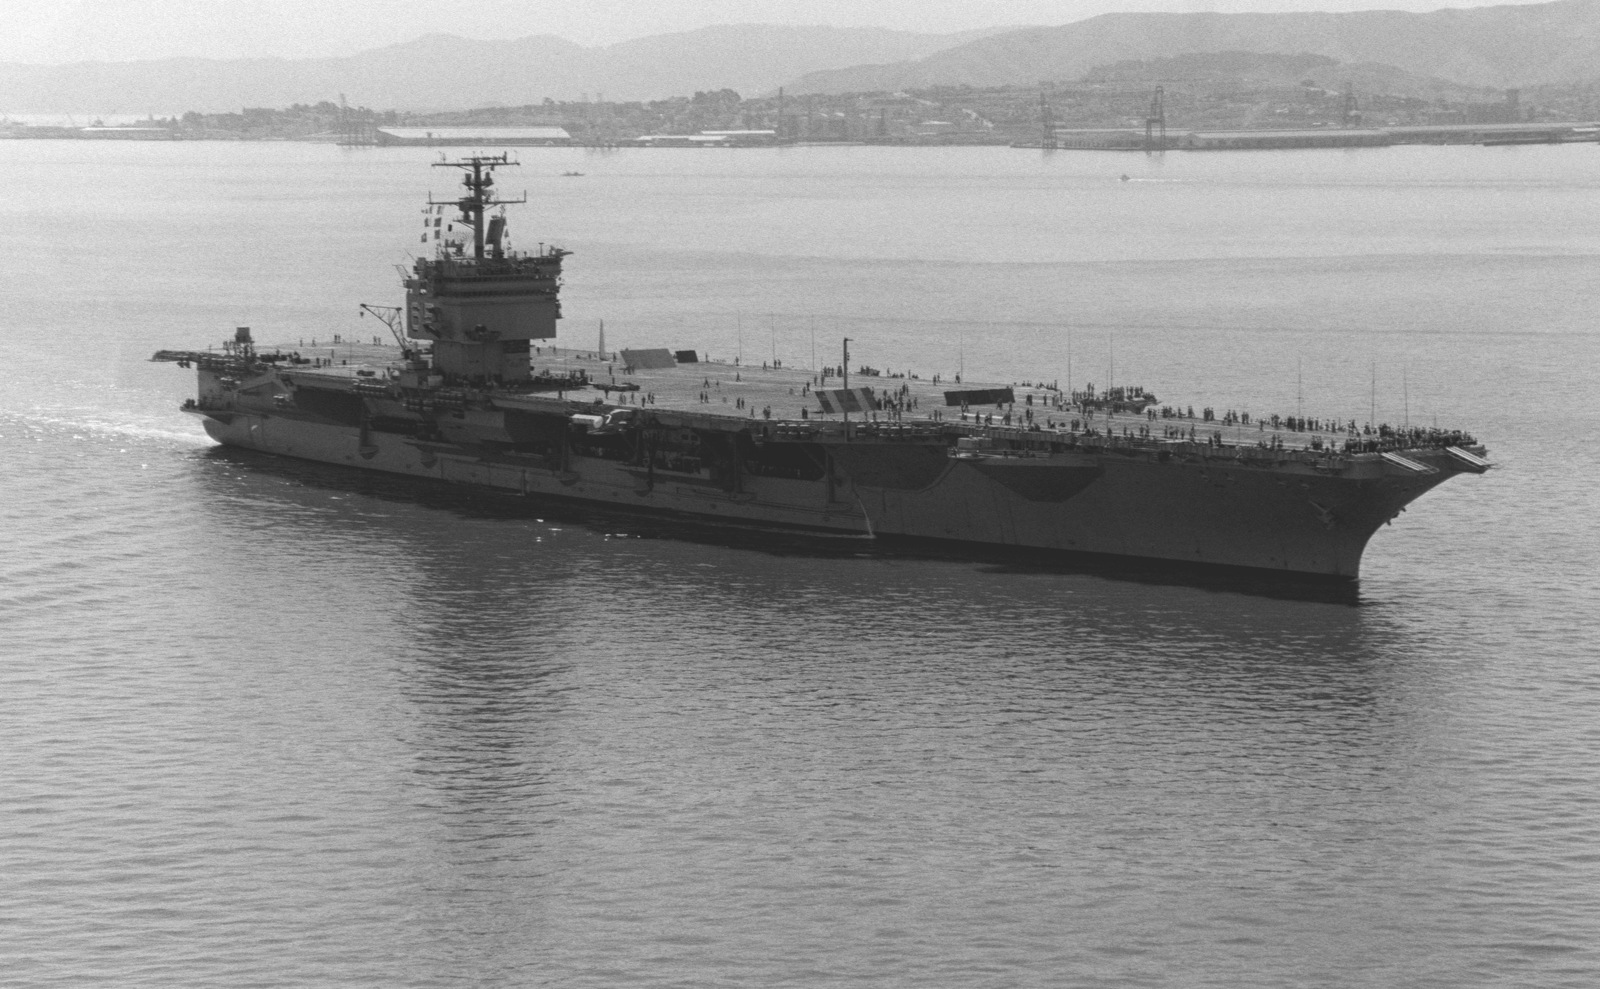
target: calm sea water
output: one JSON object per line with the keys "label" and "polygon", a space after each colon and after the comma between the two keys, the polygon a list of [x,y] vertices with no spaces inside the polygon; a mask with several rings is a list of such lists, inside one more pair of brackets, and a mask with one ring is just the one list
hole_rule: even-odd
{"label": "calm sea water", "polygon": [[149,353],[217,342],[241,324],[269,343],[380,333],[357,302],[393,304],[425,193],[451,189],[429,152],[278,145],[0,142],[0,330],[7,366],[0,384],[0,986],[1393,986],[1592,986],[1600,977],[1600,674],[1598,670],[1600,167],[1596,147],[1422,148],[1149,158],[1004,150],[530,151],[501,188],[530,193],[513,231],[570,248],[564,341],[671,347],[805,364],[830,363],[841,335],[864,364],[973,378],[1137,382],[1183,405],[1461,425],[1485,440],[1499,469],[1434,491],[1373,540],[1356,605],[770,542],[747,543],[637,520],[581,514],[221,451],[177,410],[193,379]]}

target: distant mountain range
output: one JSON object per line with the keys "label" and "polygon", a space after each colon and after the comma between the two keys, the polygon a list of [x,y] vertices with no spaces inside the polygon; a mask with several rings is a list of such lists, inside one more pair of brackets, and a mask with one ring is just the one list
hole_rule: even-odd
{"label": "distant mountain range", "polygon": [[1600,80],[1600,0],[1561,0],[1544,4],[1442,10],[1420,14],[1396,12],[1245,14],[1109,14],[1058,27],[1010,28],[942,35],[874,29],[763,25],[720,26],[591,48],[548,35],[485,42],[440,34],[340,58],[211,60],[191,58],[59,65],[0,64],[0,114],[217,112],[339,99],[381,110],[426,111],[579,99],[646,100],[731,87],[746,96],[765,95],[786,84],[795,93],[894,91],[942,86],[1034,86],[1045,80],[1071,81],[1098,67],[1223,52],[1310,55],[1472,87],[1505,87]]}
{"label": "distant mountain range", "polygon": [[1161,59],[1123,61],[1095,67],[1078,80],[1088,85],[1137,86],[1144,91],[1162,83],[1195,92],[1258,91],[1264,89],[1341,89],[1346,82],[1366,98],[1376,93],[1391,97],[1452,101],[1493,102],[1501,91],[1492,87],[1475,87],[1433,77],[1418,76],[1392,66],[1375,63],[1344,63],[1324,55],[1229,52],[1188,53]]}
{"label": "distant mountain range", "polygon": [[548,34],[507,41],[477,41],[449,35],[434,35],[341,58],[220,60],[184,58],[131,62],[95,62],[60,65],[0,64],[0,113],[134,113],[215,112],[337,100],[342,92],[353,105],[414,111],[538,103],[546,98],[577,101],[585,95],[619,101],[648,100],[728,87],[750,97],[809,72],[861,64],[914,60],[995,32],[923,34],[883,29],[810,26],[730,25],[648,37],[600,47],[585,47]]}
{"label": "distant mountain range", "polygon": [[1068,25],[1009,31],[912,60],[815,72],[791,83],[793,91],[829,93],[902,90],[957,85],[988,87],[1077,79],[1093,68],[1118,61],[1163,59],[1190,53],[1245,52],[1324,55],[1348,63],[1380,63],[1419,76],[1439,78],[1470,86],[1509,87],[1600,79],[1600,0],[1560,0],[1545,4],[1438,10],[1423,14],[1389,11],[1342,13],[1226,14],[1111,13]]}

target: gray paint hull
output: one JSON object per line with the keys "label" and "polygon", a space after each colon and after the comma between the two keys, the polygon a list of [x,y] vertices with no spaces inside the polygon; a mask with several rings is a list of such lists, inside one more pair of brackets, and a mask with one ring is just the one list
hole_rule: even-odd
{"label": "gray paint hull", "polygon": [[1380,463],[1355,464],[1337,473],[1320,472],[1302,464],[1249,462],[1233,450],[1160,459],[1106,451],[1011,457],[952,457],[938,447],[837,442],[818,446],[827,451],[832,480],[744,477],[733,491],[706,478],[653,470],[598,457],[571,456],[557,470],[544,459],[443,444],[270,413],[232,412],[205,415],[206,431],[220,443],[280,455],[534,496],[566,498],[633,511],[672,513],[719,521],[1049,553],[1083,554],[1355,580],[1368,538],[1412,500],[1456,473],[1447,455],[1416,455],[1432,473],[1396,471]]}

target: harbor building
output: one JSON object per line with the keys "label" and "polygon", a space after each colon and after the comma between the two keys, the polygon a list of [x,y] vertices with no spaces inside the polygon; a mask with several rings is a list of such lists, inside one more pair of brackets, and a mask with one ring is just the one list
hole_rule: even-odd
{"label": "harbor building", "polygon": [[566,146],[573,143],[571,136],[564,128],[553,126],[383,126],[376,128],[374,135],[376,144],[386,146]]}
{"label": "harbor building", "polygon": [[1573,122],[1553,122],[1537,123],[1508,123],[1442,124],[1409,126],[1394,126],[1385,128],[1397,144],[1509,144],[1564,143],[1596,140],[1593,125]]}
{"label": "harbor building", "polygon": [[690,134],[665,134],[645,135],[623,142],[628,145],[644,147],[770,147],[779,143],[776,129],[760,130],[711,130]]}
{"label": "harbor building", "polygon": [[1381,147],[1394,143],[1392,136],[1384,130],[1370,129],[1308,129],[1304,130],[1261,130],[1194,132],[1183,135],[1176,146],[1189,150],[1299,149],[1308,148]]}
{"label": "harbor building", "polygon": [[1126,128],[1104,129],[1064,129],[1058,128],[1053,131],[1054,147],[1062,149],[1095,150],[1142,150],[1147,148],[1147,138],[1143,131]]}

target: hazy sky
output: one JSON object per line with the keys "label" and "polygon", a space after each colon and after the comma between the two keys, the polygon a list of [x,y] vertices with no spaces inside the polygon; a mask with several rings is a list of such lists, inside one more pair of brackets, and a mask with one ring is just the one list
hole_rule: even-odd
{"label": "hazy sky", "polygon": [[940,33],[1000,25],[1061,24],[1112,11],[1248,11],[1399,9],[1421,11],[1508,1],[1440,3],[1436,0],[1121,0],[815,0],[603,0],[0,0],[0,61],[50,63],[91,60],[117,61],[182,56],[222,58],[269,56],[292,58],[339,55],[444,31],[484,40],[551,33],[588,46],[710,25],[751,22],[881,27]]}

